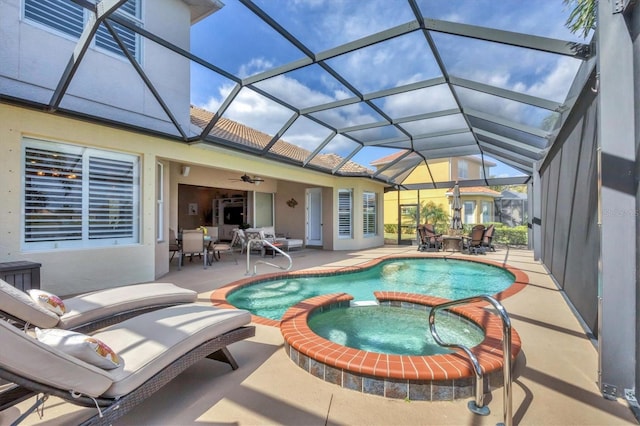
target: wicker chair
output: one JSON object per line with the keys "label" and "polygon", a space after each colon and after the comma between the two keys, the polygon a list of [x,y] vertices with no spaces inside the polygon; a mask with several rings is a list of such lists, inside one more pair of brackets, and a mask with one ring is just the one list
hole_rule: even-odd
{"label": "wicker chair", "polygon": [[429,251],[431,250],[438,251],[442,249],[442,244],[443,242],[442,235],[435,232],[434,225],[425,223],[424,225],[420,225],[417,227],[419,244],[418,247],[418,251]]}
{"label": "wicker chair", "polygon": [[471,234],[467,237],[463,237],[462,242],[462,249],[470,254],[485,254],[485,249],[483,246],[483,240],[485,233],[486,229],[484,225],[480,224],[474,226],[471,231]]}
{"label": "wicker chair", "polygon": [[485,250],[491,251],[495,252],[496,251],[492,241],[494,234],[495,230],[495,226],[491,223],[486,229],[483,237],[482,246]]}

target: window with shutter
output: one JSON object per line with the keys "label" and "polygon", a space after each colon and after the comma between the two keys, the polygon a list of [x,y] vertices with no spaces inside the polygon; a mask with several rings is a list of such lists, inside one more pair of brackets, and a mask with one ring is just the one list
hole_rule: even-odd
{"label": "window with shutter", "polygon": [[[24,17],[28,20],[35,22],[63,33],[74,38],[80,38],[83,28],[89,17],[89,12],[81,6],[70,0],[24,0]],[[127,49],[136,59],[140,62],[139,47],[139,37],[134,31],[112,22],[112,26]],[[105,26],[101,24],[95,36],[94,45],[99,48],[121,56],[125,56],[115,40]],[[127,0],[115,13],[125,18],[138,26],[142,26],[141,15],[141,0]]]}
{"label": "window with shutter", "polygon": [[49,142],[27,139],[24,148],[24,174],[23,203],[25,212],[23,226],[24,250],[88,247],[137,243],[139,239],[139,162],[136,156]]}
{"label": "window with shutter", "polygon": [[363,237],[371,237],[377,235],[377,224],[376,211],[377,209],[376,194],[371,192],[363,192]]}
{"label": "window with shutter", "polygon": [[338,234],[339,238],[352,238],[352,207],[353,203],[352,196],[352,191],[349,189],[340,189],[338,192]]}

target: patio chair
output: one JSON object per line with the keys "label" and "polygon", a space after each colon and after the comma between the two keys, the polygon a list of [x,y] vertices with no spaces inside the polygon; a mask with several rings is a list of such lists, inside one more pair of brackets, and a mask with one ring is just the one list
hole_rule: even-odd
{"label": "patio chair", "polygon": [[482,243],[482,247],[486,250],[492,251],[494,252],[496,251],[494,246],[492,243],[492,239],[494,235],[495,230],[495,226],[491,223],[486,229],[483,238]]}
{"label": "patio chair", "polygon": [[179,264],[178,269],[181,270],[185,255],[190,255],[191,260],[193,260],[193,256],[196,255],[202,256],[203,259],[204,269],[206,269],[208,264],[207,249],[204,239],[204,232],[200,229],[196,229],[192,230],[183,230],[182,235],[182,242],[179,254]]}
{"label": "patio chair", "polygon": [[435,232],[434,225],[426,223],[423,225],[418,225],[418,236],[419,242],[418,251],[428,251],[433,250],[438,251],[442,249],[442,235]]}
{"label": "patio chair", "polygon": [[248,229],[243,231],[245,239],[245,249],[260,253],[263,258],[265,251],[262,241],[265,238],[263,233],[259,230],[250,230]]}
{"label": "patio chair", "polygon": [[485,254],[485,249],[482,245],[485,232],[486,229],[484,225],[480,224],[474,226],[471,231],[470,235],[462,238],[462,250],[468,252],[468,254]]}
{"label": "patio chair", "polygon": [[[251,318],[250,312],[234,309],[225,309],[194,303],[156,310],[103,329],[91,335],[68,335],[48,344],[44,342],[47,335],[64,335],[64,330],[38,330],[35,337],[6,321],[0,321],[0,339],[3,343],[3,349],[0,353],[0,378],[15,384],[30,395],[38,394],[34,405],[23,413],[23,417],[38,409],[43,415],[41,404],[50,396],[56,396],[72,404],[96,409],[95,415],[82,424],[110,424],[128,412],[193,364],[205,358],[226,362],[235,370],[239,367],[227,348],[230,344],[255,336],[255,326],[250,326]],[[17,399],[14,394],[1,393],[0,398],[0,411],[24,400],[27,396]],[[92,357],[114,364],[102,369]],[[70,340],[79,338],[83,345],[71,345]],[[95,346],[106,352],[108,356],[103,358]],[[77,352],[79,347],[87,348],[87,354]],[[73,357],[69,351],[76,351]]]}
{"label": "patio chair", "polygon": [[244,252],[247,247],[247,238],[245,233],[244,230],[240,229],[236,229],[233,231],[233,235],[234,239],[237,235],[238,243],[239,243],[241,247],[240,251],[241,255]]}
{"label": "patio chair", "polygon": [[241,246],[242,250],[242,243],[240,242],[240,238],[239,234],[236,230],[233,235],[232,239],[230,243],[219,243],[213,244],[211,248],[211,252],[212,258],[217,260],[221,260],[221,254],[231,254],[237,266],[238,263],[237,258],[235,254],[236,246]]}
{"label": "patio chair", "polygon": [[169,251],[171,255],[170,259],[170,263],[171,262],[177,252],[178,253],[180,250],[180,244],[176,236],[176,234],[174,230],[170,228],[169,231]]}

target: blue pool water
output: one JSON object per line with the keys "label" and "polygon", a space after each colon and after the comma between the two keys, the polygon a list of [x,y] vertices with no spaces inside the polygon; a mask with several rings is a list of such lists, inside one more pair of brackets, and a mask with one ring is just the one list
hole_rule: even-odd
{"label": "blue pool water", "polygon": [[[436,344],[431,335],[428,322],[428,310],[407,309],[398,307],[382,306],[358,306],[360,307],[338,308],[312,314],[308,322],[309,327],[318,335],[341,345],[366,351],[389,354],[426,356],[453,352]],[[472,347],[482,342],[485,334],[478,326],[456,315],[442,311],[436,314],[437,331],[444,341]]]}
{"label": "blue pool water", "polygon": [[245,309],[256,315],[276,320],[280,320],[288,308],[303,300],[323,294],[344,292],[352,295],[355,301],[375,300],[373,291],[395,291],[429,295],[449,299],[456,299],[484,294],[495,294],[508,288],[514,281],[514,275],[504,269],[484,264],[452,259],[424,258],[388,260],[363,271],[335,275],[278,279],[245,286],[227,296],[227,301],[238,308]]}

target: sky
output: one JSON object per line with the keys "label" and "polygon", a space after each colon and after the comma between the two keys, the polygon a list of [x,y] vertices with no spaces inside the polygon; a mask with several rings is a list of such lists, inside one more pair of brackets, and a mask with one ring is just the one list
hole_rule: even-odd
{"label": "sky", "polygon": [[[580,63],[576,59],[441,33],[433,33],[433,41],[450,75],[563,103]],[[399,0],[254,0],[255,4],[270,15],[315,55],[353,41],[416,20],[407,1]],[[192,27],[191,51],[220,68],[223,72],[241,79],[305,58],[304,52],[292,45],[237,0],[222,0],[225,7]],[[441,77],[442,72],[422,32],[414,31],[400,37],[329,59],[325,63],[343,77],[362,95],[420,81]],[[428,18],[481,26],[577,42],[585,42],[568,31],[564,24],[569,11],[562,0],[527,1],[517,0],[417,0],[421,13]],[[257,87],[300,109],[354,97],[354,92],[316,64],[256,83]],[[240,91],[223,116],[274,136],[292,116],[293,111],[246,87]],[[458,107],[447,85],[438,85],[407,94],[384,97],[371,101],[394,120],[415,115]],[[549,111],[470,90],[458,90],[458,95],[463,105],[481,110],[490,105],[493,114],[525,125],[541,128],[553,115]],[[235,85],[235,81],[194,63],[192,67],[192,104],[217,112]],[[339,109],[314,113],[314,117],[338,129],[383,121],[384,117],[364,102],[360,102]],[[301,117],[283,134],[282,139],[312,151],[330,135],[330,130],[305,117]],[[414,136],[440,128],[464,128],[466,124],[458,114],[433,120],[417,121],[406,126]],[[367,146],[351,159],[364,165],[397,150]],[[358,144],[346,137],[337,137],[323,152],[331,151],[346,157]],[[357,134],[370,140],[403,136],[394,126],[385,126]],[[491,172],[496,176],[523,174],[501,164]]]}

